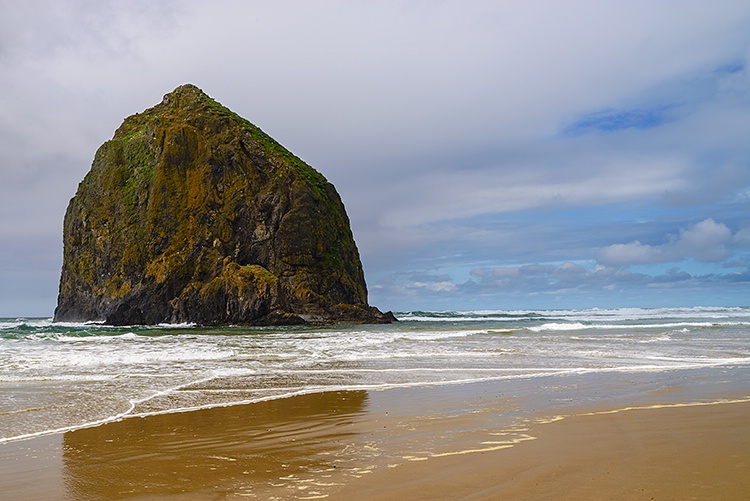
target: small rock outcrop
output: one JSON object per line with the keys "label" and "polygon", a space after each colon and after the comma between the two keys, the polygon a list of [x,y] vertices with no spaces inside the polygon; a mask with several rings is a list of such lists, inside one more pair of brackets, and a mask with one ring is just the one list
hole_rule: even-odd
{"label": "small rock outcrop", "polygon": [[218,103],[189,83],[164,96],[162,103],[126,119],[113,136],[96,153],[90,172],[84,178],[66,210],[63,236],[64,256],[55,321],[101,321],[115,325],[172,323],[273,325],[280,324],[353,322],[376,323],[395,321],[393,316],[368,305],[364,273],[346,212],[337,191],[323,176],[248,121]]}

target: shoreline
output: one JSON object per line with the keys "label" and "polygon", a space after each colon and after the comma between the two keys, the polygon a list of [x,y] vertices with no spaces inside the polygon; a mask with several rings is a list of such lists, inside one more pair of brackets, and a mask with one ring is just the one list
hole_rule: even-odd
{"label": "shoreline", "polygon": [[3,490],[15,499],[168,499],[183,500],[263,498],[270,499],[505,499],[649,499],[648,493],[658,493],[658,499],[680,499],[681,486],[695,484],[693,472],[711,465],[723,465],[700,478],[721,486],[692,488],[691,497],[705,492],[723,500],[750,491],[750,480],[745,480],[750,461],[750,398],[745,394],[711,396],[712,400],[690,403],[641,399],[626,405],[567,406],[561,414],[551,405],[529,415],[518,412],[530,405],[526,396],[508,395],[506,383],[490,383],[366,391],[338,391],[308,394],[258,403],[128,419],[65,433],[0,444],[0,474]]}

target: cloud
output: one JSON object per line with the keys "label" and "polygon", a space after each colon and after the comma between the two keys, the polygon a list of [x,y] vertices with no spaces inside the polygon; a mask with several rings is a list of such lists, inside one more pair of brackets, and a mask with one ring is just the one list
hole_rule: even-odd
{"label": "cloud", "polygon": [[669,235],[666,243],[659,245],[649,245],[636,241],[626,244],[615,244],[600,249],[597,255],[597,262],[607,266],[624,266],[676,262],[686,259],[692,259],[704,262],[720,262],[731,255],[728,246],[733,240],[732,231],[725,225],[709,218],[687,228],[680,230],[679,235]]}
{"label": "cloud", "polygon": [[[633,107],[604,112],[595,111],[578,119],[574,135],[564,121],[550,112],[549,118],[558,122],[559,127],[549,135],[516,137],[507,145],[501,135],[494,142],[465,148],[458,142],[450,156],[432,153],[409,159],[411,168],[397,173],[398,183],[384,192],[358,189],[356,184],[351,185],[364,209],[386,197],[379,219],[370,211],[372,223],[386,228],[414,227],[439,221],[493,214],[503,217],[518,211],[587,207],[624,202],[634,204],[649,200],[672,207],[681,208],[746,200],[750,182],[750,147],[741,136],[750,128],[750,79],[744,59],[727,70],[720,66],[708,68],[642,89],[631,97]],[[374,169],[360,174],[370,181],[362,184],[371,187],[384,172]]]}
{"label": "cloud", "polygon": [[[511,309],[552,308],[559,303],[564,307],[587,307],[677,305],[705,305],[718,299],[719,304],[746,304],[746,288],[750,281],[750,271],[725,273],[693,274],[675,267],[653,275],[624,269],[600,266],[590,267],[569,263],[474,268],[468,280],[457,281],[444,274],[437,274],[431,279],[423,272],[417,278],[407,274],[392,275],[381,281],[373,290],[373,296],[391,306],[398,305],[399,310],[431,308],[455,309],[461,304],[465,310],[478,303],[484,308]],[[423,288],[424,283],[441,283],[441,288]],[[691,301],[681,295],[690,290],[693,294]]]}
{"label": "cloud", "polygon": [[[368,276],[414,277],[393,283],[424,297],[481,286],[477,276],[463,289],[469,270],[553,262],[583,263],[592,271],[597,249],[614,263],[661,262],[673,256],[740,263],[746,256],[722,256],[740,249],[747,237],[741,229],[722,248],[719,235],[689,223],[713,218],[731,228],[750,228],[745,217],[750,186],[750,73],[750,3],[738,1],[672,3],[667,1],[597,2],[591,0],[523,2],[496,1],[456,2],[237,1],[126,2],[73,0],[65,2],[0,2],[0,240],[13,257],[34,252],[33,246],[50,245],[61,256],[61,222],[66,203],[89,168],[96,148],[107,140],[125,117],[153,105],[180,83],[191,82],[261,128],[319,170],[336,186],[346,205]],[[425,269],[441,277],[450,265],[461,269],[461,279],[427,279]],[[56,291],[59,273],[47,274],[47,289]],[[13,261],[17,273],[35,271],[25,261]],[[14,295],[0,275],[0,299]],[[527,268],[524,283],[546,283]],[[546,277],[576,287],[555,269]],[[673,236],[679,246],[664,236],[681,227],[688,233]],[[60,266],[50,259],[44,269]]]}
{"label": "cloud", "polygon": [[645,245],[638,241],[627,244],[615,244],[607,247],[600,250],[597,260],[601,263],[610,266],[624,266],[634,264],[649,264],[675,261],[675,254],[671,252],[672,248],[656,247]]}
{"label": "cloud", "polygon": [[750,227],[745,227],[736,232],[733,238],[734,242],[739,245],[746,248],[750,248]]}
{"label": "cloud", "polygon": [[426,293],[450,293],[456,290],[457,286],[447,274],[439,275],[435,275],[427,273],[411,273],[404,275],[392,275],[381,280],[370,289],[376,292],[386,291],[390,294],[394,293],[399,295],[413,297]]}
{"label": "cloud", "polygon": [[[674,157],[647,157],[625,152],[620,155],[605,155],[568,144],[542,144],[535,145],[537,152],[524,152],[520,159],[512,152],[507,160],[498,152],[496,163],[472,169],[437,169],[423,175],[417,174],[408,184],[396,186],[390,193],[399,197],[383,208],[381,222],[385,226],[410,226],[445,220],[465,218],[485,214],[499,214],[531,209],[577,207],[657,197],[668,191],[685,189],[684,163]],[[463,165],[471,165],[473,158],[460,159]],[[418,185],[419,190],[408,196],[405,192]]]}

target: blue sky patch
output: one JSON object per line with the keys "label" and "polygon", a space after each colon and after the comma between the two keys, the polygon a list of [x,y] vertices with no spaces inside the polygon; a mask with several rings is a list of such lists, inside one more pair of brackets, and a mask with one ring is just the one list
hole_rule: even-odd
{"label": "blue sky patch", "polygon": [[732,74],[739,73],[745,70],[746,67],[743,61],[737,61],[732,63],[721,66],[717,69],[715,73],[719,75],[728,74]]}
{"label": "blue sky patch", "polygon": [[638,108],[624,111],[606,110],[590,114],[566,128],[567,135],[576,135],[594,132],[611,132],[624,129],[650,129],[659,126],[668,121],[668,112],[674,107],[665,105],[651,108]]}

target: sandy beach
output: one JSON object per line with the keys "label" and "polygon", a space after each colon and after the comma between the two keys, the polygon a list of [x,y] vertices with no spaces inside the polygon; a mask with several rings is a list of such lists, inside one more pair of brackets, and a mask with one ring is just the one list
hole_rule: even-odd
{"label": "sandy beach", "polygon": [[328,499],[401,500],[492,500],[505,499],[550,500],[744,500],[750,491],[750,402],[698,406],[638,409],[571,416],[555,422],[531,425],[527,433],[534,438],[503,450],[437,457],[377,472],[350,483]]}
{"label": "sandy beach", "polygon": [[744,499],[750,490],[750,402],[658,407],[651,403],[631,410],[581,409],[561,419],[549,414],[513,420],[514,399],[498,395],[491,385],[417,388],[378,392],[352,391],[319,393],[247,405],[129,419],[101,426],[0,445],[0,483],[9,500],[173,499],[177,500],[260,499],[329,499],[333,500],[438,499],[631,499],[635,500]]}

